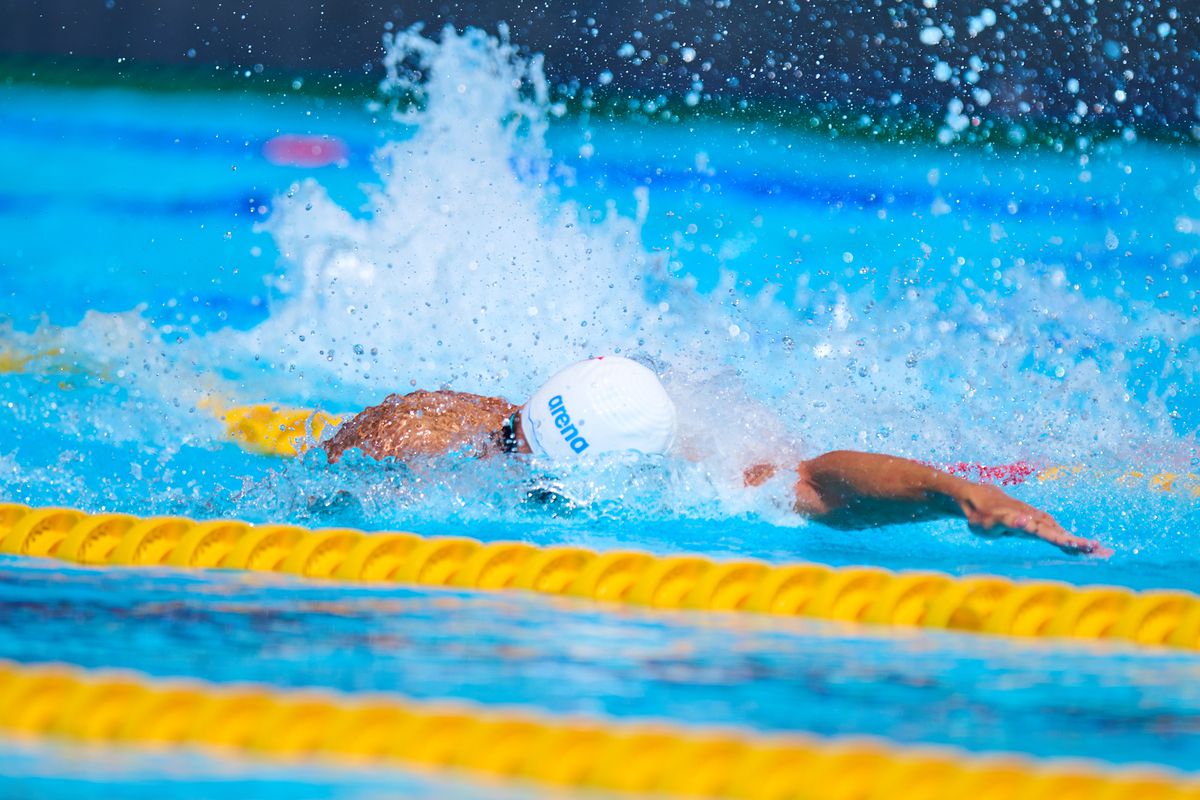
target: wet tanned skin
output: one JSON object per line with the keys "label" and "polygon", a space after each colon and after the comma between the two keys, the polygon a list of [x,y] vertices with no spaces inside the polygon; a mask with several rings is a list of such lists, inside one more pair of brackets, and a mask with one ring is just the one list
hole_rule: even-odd
{"label": "wet tanned skin", "polygon": [[480,457],[497,452],[497,434],[518,406],[500,397],[489,397],[446,390],[434,391],[417,391],[404,395],[392,394],[378,405],[367,408],[340,428],[324,446],[330,462],[338,461],[346,450],[357,448],[370,457],[377,459],[392,457],[402,460],[416,456],[433,456],[453,451],[463,451]]}
{"label": "wet tanned skin", "polygon": [[[835,450],[797,465],[794,489],[795,511],[835,527],[857,529],[922,520],[956,517],[965,518],[974,531],[989,536],[1018,535],[1041,539],[1067,552],[1109,556],[1112,551],[1095,541],[1072,535],[1046,513],[1011,497],[996,487],[976,484],[911,460],[887,455]],[[518,407],[504,399],[443,390],[390,395],[380,405],[370,407],[343,425],[325,445],[329,462],[337,462],[347,449],[358,448],[371,458],[408,458],[458,452],[483,458],[501,451],[501,428]],[[746,486],[761,486],[778,472],[775,464],[761,463],[744,469],[743,480]],[[515,449],[523,454],[531,451],[518,430]]]}

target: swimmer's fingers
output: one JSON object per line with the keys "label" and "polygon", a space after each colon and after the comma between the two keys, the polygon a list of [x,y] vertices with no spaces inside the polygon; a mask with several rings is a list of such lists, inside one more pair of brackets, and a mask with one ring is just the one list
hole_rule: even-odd
{"label": "swimmer's fingers", "polygon": [[964,513],[973,532],[980,535],[994,537],[1012,535],[1036,538],[1056,546],[1065,552],[1075,554],[1083,553],[1104,557],[1110,556],[1113,552],[1098,542],[1071,534],[1047,513],[1008,496],[996,488],[975,485],[963,504]]}
{"label": "swimmer's fingers", "polygon": [[1113,555],[1113,550],[1104,546],[1099,542],[1074,535],[1060,529],[1056,531],[1036,532],[1029,534],[1056,546],[1062,551],[1069,554],[1084,554],[1103,558],[1107,558]]}
{"label": "swimmer's fingers", "polygon": [[1012,534],[1040,539],[1056,546],[1064,552],[1071,554],[1088,554],[1106,558],[1112,555],[1112,550],[1105,547],[1096,541],[1073,535],[1067,531],[1047,513],[1034,509],[1013,509],[1001,515],[1000,525]]}

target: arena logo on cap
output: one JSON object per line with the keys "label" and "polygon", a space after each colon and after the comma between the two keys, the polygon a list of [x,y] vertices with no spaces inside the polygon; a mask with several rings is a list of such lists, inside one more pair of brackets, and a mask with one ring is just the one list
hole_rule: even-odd
{"label": "arena logo on cap", "polygon": [[575,453],[581,453],[588,448],[589,444],[572,422],[566,409],[564,401],[561,395],[554,395],[548,402],[548,408],[553,416],[554,422],[560,433]]}

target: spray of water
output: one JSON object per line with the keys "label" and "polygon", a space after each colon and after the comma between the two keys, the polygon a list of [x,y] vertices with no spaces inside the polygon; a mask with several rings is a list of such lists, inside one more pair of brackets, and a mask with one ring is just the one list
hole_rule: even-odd
{"label": "spray of water", "polygon": [[968,279],[931,287],[895,285],[855,294],[799,274],[794,298],[742,295],[731,272],[713,292],[698,294],[687,281],[670,278],[639,240],[644,211],[630,219],[610,209],[598,222],[555,190],[555,164],[543,137],[551,107],[539,60],[521,58],[503,36],[445,31],[437,44],[411,29],[389,39],[385,93],[409,135],[382,147],[375,158],[379,180],[358,212],[338,207],[314,181],[295,187],[267,224],[287,259],[285,290],[267,322],[237,342],[238,348],[260,353],[289,375],[303,372],[310,397],[361,402],[394,390],[445,385],[521,398],[559,366],[591,354],[624,351],[652,359],[664,370],[691,427],[682,438],[691,450],[723,459],[765,457],[764,448],[858,446],[944,458],[1126,458],[1150,441],[1168,452],[1175,438],[1159,396],[1128,402],[1123,345],[1148,333],[1179,337],[1178,318],[1079,293],[1049,264],[1012,269],[1005,288],[975,285]]}
{"label": "spray of water", "polygon": [[[808,272],[793,276],[794,286],[748,295],[731,269],[713,291],[698,292],[693,281],[677,278],[641,243],[648,195],[639,193],[637,213],[625,217],[611,203],[601,215],[564,198],[555,177],[563,172],[544,139],[554,111],[539,59],[522,57],[504,35],[446,30],[437,42],[413,28],[389,38],[383,94],[398,133],[374,155],[377,178],[360,209],[340,207],[315,180],[299,183],[279,199],[265,227],[284,256],[268,319],[250,331],[225,330],[201,336],[160,336],[139,314],[90,316],[79,328],[37,334],[87,356],[134,401],[118,435],[164,448],[219,438],[197,409],[205,396],[296,399],[345,410],[394,392],[443,386],[523,398],[560,366],[593,354],[624,352],[658,368],[682,411],[679,451],[664,463],[629,463],[562,472],[553,479],[572,483],[568,495],[586,500],[588,520],[608,513],[600,498],[619,497],[647,514],[717,516],[749,512],[786,517],[786,473],[758,494],[741,491],[741,467],[763,460],[785,465],[829,447],[855,447],[946,461],[971,458],[994,462],[1025,458],[1044,463],[1184,463],[1194,447],[1166,418],[1172,362],[1164,363],[1156,388],[1132,399],[1130,345],[1149,334],[1172,342],[1179,353],[1195,346],[1195,326],[1170,314],[1088,294],[1064,279],[1057,264],[1029,264],[1009,269],[1003,283],[976,284],[966,277],[917,286],[900,270],[869,288],[849,291]],[[327,474],[320,458],[309,458],[245,489],[239,503],[277,504],[287,483],[298,504],[329,504],[335,484],[349,485],[360,510],[449,507],[461,514],[486,516],[498,484],[523,497],[523,479],[502,476],[506,466],[437,463],[388,481]],[[156,406],[155,425],[146,424],[146,406]]]}
{"label": "spray of water", "polygon": [[324,380],[320,394],[366,398],[397,388],[451,384],[459,388],[518,394],[529,390],[547,365],[567,363],[593,351],[628,350],[669,323],[646,299],[644,283],[651,264],[639,240],[638,222],[612,213],[598,224],[587,224],[582,209],[558,201],[546,178],[549,161],[543,141],[548,102],[539,63],[518,59],[511,45],[476,31],[445,35],[440,46],[410,30],[390,39],[385,94],[408,101],[393,112],[412,131],[411,136],[382,147],[375,157],[380,183],[367,189],[367,201],[358,216],[335,205],[316,182],[305,182],[280,204],[267,226],[289,263],[284,295],[267,322],[242,341],[288,367],[304,368],[309,380]]}

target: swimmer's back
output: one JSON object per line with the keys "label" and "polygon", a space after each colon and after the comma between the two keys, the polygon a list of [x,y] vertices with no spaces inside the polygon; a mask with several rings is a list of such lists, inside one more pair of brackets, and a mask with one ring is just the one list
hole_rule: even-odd
{"label": "swimmer's back", "polygon": [[378,405],[369,407],[342,426],[324,446],[330,461],[335,463],[347,450],[357,448],[376,460],[389,457],[401,459],[417,456],[431,456],[453,451],[464,450],[478,456],[486,455],[494,446],[495,434],[517,407],[502,398],[482,396],[447,390],[429,391],[419,390],[404,395],[392,394]]}

